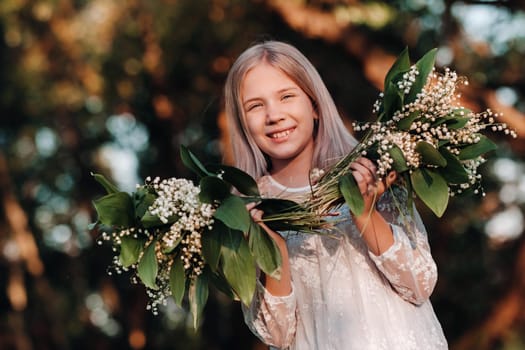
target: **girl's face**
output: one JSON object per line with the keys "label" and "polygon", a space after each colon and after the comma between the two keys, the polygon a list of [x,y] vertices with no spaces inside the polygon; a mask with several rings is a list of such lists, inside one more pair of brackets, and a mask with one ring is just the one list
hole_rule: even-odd
{"label": "girl's face", "polygon": [[304,164],[311,164],[314,147],[314,120],[317,116],[310,99],[300,87],[283,72],[267,63],[263,62],[248,71],[241,86],[241,101],[245,114],[247,127],[261,151],[271,159],[273,170],[294,161],[300,160]]}

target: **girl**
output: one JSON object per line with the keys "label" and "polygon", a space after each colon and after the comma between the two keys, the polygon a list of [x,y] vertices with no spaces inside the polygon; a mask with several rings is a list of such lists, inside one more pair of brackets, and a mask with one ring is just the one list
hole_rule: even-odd
{"label": "girl", "polygon": [[[261,273],[252,305],[243,308],[246,323],[262,341],[274,348],[306,350],[335,349],[400,349],[447,349],[447,343],[429,300],[437,278],[436,266],[431,255],[424,227],[418,215],[412,217],[406,207],[406,192],[396,187],[385,191],[396,180],[396,173],[390,173],[384,182],[376,181],[376,166],[367,158],[360,158],[350,166],[366,201],[364,215],[352,216],[346,206],[340,207],[337,228],[331,235],[316,235],[298,232],[277,233],[260,224],[276,242],[282,254],[281,278],[277,280]],[[328,167],[346,154],[356,145],[356,141],[345,128],[333,101],[315,68],[296,48],[282,42],[268,41],[254,46],[243,52],[230,69],[225,86],[225,108],[231,128],[235,165],[257,178],[261,193],[271,197],[282,197],[299,201],[308,199],[311,170]],[[248,206],[255,221],[260,221],[263,213],[253,205]]]}

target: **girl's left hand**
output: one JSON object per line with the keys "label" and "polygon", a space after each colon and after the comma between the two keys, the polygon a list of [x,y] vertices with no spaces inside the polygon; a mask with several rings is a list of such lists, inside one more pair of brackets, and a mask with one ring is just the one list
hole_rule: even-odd
{"label": "girl's left hand", "polygon": [[377,199],[397,180],[397,172],[393,171],[389,172],[387,176],[380,181],[377,175],[377,167],[370,159],[363,157],[357,158],[357,160],[350,164],[350,168],[362,194],[365,204],[364,213],[368,213]]}

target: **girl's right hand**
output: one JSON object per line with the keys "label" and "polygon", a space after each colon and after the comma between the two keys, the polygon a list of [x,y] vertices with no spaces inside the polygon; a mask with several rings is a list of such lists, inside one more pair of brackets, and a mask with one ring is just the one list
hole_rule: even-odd
{"label": "girl's right hand", "polygon": [[264,213],[262,210],[256,208],[257,203],[248,203],[246,207],[254,221],[262,227],[274,241],[280,250],[281,258],[281,274],[280,279],[273,278],[261,272],[261,281],[269,293],[275,296],[286,296],[290,294],[292,290],[291,281],[291,277],[289,259],[288,251],[285,239],[279,234],[268,227],[262,220]]}
{"label": "girl's right hand", "polygon": [[255,222],[259,224],[272,238],[279,245],[281,241],[285,246],[286,246],[284,238],[279,234],[267,226],[262,219],[264,214],[264,212],[256,207],[257,203],[253,202],[247,204],[246,207],[251,216],[254,221]]}

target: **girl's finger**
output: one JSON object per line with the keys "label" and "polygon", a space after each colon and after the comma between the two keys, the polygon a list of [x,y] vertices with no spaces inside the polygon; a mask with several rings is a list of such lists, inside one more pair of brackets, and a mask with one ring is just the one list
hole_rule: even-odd
{"label": "girl's finger", "polygon": [[374,177],[376,176],[377,168],[374,162],[373,162],[369,159],[365,157],[361,157],[356,160],[357,163],[362,165],[370,171],[374,176]]}
{"label": "girl's finger", "polygon": [[247,204],[246,205],[246,209],[249,211],[254,208],[257,204],[256,202],[251,202]]}
{"label": "girl's finger", "polygon": [[[359,163],[352,163],[350,167],[353,172],[359,173],[362,177],[363,181],[368,182],[373,182],[375,181],[375,177],[371,170],[365,166]],[[356,181],[361,181],[356,178]]]}
{"label": "girl's finger", "polygon": [[390,171],[386,177],[385,180],[386,186],[387,188],[391,186],[397,179],[397,172],[395,171]]}

